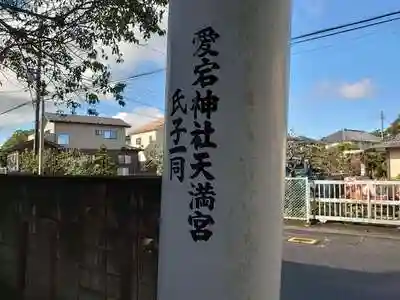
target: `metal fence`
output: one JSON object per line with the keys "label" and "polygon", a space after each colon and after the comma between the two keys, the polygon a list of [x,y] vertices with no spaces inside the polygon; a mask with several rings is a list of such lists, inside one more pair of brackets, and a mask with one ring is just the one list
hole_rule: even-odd
{"label": "metal fence", "polygon": [[400,225],[400,182],[396,181],[334,181],[318,180],[313,182],[311,189],[310,201],[311,217],[321,221],[341,221],[389,225]]}
{"label": "metal fence", "polygon": [[306,178],[285,178],[286,185],[285,192],[283,215],[285,219],[293,219],[309,221],[311,218],[322,222],[329,221],[339,221],[388,225],[400,225],[400,181],[378,181],[368,180],[364,181],[348,180],[339,181],[335,180],[320,180],[310,181]]}
{"label": "metal fence", "polygon": [[283,213],[285,219],[290,219],[303,220],[308,221],[310,208],[309,207],[310,202],[309,199],[309,192],[310,188],[309,186],[309,182],[307,178],[285,178],[285,193]]}

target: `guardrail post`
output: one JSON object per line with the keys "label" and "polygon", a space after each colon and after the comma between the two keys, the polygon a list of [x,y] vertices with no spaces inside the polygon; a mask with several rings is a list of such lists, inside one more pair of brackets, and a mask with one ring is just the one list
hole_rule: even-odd
{"label": "guardrail post", "polygon": [[309,224],[310,224],[311,207],[310,198],[311,200],[310,193],[310,185],[309,180],[306,176],[305,180],[306,182],[305,196],[306,208],[306,223]]}
{"label": "guardrail post", "polygon": [[367,210],[368,208],[368,222],[370,222],[372,217],[372,206],[370,194],[371,194],[370,188],[367,184],[368,189],[367,187],[367,196],[368,202],[367,206],[368,204]]}

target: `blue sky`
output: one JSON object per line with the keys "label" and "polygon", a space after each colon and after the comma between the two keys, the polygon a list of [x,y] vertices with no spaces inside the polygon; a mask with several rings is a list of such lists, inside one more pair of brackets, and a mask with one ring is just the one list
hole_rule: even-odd
{"label": "blue sky", "polygon": [[[384,111],[386,125],[400,114],[400,88],[398,72],[400,68],[400,27],[400,20],[382,25],[293,46],[291,50],[291,65],[289,111],[289,126],[296,134],[319,138],[339,129],[345,128],[372,130],[380,127],[380,110]],[[396,0],[293,0],[292,36],[393,11],[400,10],[400,2]],[[156,74],[129,81],[125,94],[127,105],[123,109],[108,99],[98,106],[98,110],[102,116],[119,116],[136,126],[148,122],[163,114],[165,82],[165,71]],[[129,56],[125,64],[116,68],[115,78],[123,78],[140,73],[159,69],[165,67],[165,38],[159,38],[133,53],[131,46],[126,48]],[[31,128],[32,107],[26,110],[26,116],[21,111],[8,117],[0,116],[0,142],[18,128]],[[2,111],[16,104],[10,100],[0,97],[0,107]]]}
{"label": "blue sky", "polygon": [[[380,110],[383,110],[386,117],[386,124],[395,119],[400,112],[398,108],[400,87],[397,74],[400,69],[400,58],[397,54],[400,49],[400,20],[382,25],[331,37],[292,47],[291,52],[291,75],[289,105],[289,127],[293,129],[295,133],[307,135],[313,137],[321,137],[340,128],[347,128],[369,130],[380,128]],[[292,36],[348,22],[393,11],[400,10],[400,2],[395,0],[359,0],[355,1],[341,0],[294,0],[292,23]]]}

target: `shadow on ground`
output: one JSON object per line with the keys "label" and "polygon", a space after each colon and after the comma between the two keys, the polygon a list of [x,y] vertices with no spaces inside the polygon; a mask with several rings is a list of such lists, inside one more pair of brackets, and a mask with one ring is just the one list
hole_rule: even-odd
{"label": "shadow on ground", "polygon": [[400,273],[371,273],[365,272],[331,268],[329,267],[298,263],[283,261],[282,278],[281,300],[296,300],[300,299],[317,300],[352,300],[356,299],[371,300],[383,299],[386,300],[396,300],[400,299]]}

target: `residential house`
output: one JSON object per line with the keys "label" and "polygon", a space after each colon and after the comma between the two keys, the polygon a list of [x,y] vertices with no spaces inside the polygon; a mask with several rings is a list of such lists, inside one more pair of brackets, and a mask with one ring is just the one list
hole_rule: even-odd
{"label": "residential house", "polygon": [[397,178],[400,174],[400,134],[397,135],[388,140],[385,141],[379,144],[375,145],[367,150],[384,151],[386,155],[387,175],[389,179]]}
{"label": "residential house", "polygon": [[[106,147],[108,155],[114,159],[118,165],[118,175],[133,175],[139,171],[138,150],[130,147],[126,143],[126,129],[131,127],[121,119],[93,116],[71,115],[48,113],[46,112],[44,126],[45,140],[58,145],[64,149],[78,149],[84,153],[91,154],[96,152],[102,147]],[[31,135],[27,140],[33,140],[35,135]]]}
{"label": "residential house", "polygon": [[381,142],[380,138],[370,133],[364,131],[348,129],[343,129],[326,136],[320,140],[325,143],[327,147],[334,147],[339,145],[343,143],[347,143],[351,144],[355,148],[360,150],[364,150],[369,148],[372,146]]}
{"label": "residential house", "polygon": [[153,143],[157,144],[162,145],[164,141],[164,118],[157,118],[157,119],[129,132],[128,133],[129,146],[145,149],[149,144]]}
{"label": "residential house", "polygon": [[[154,146],[158,146],[161,150],[163,148],[164,140],[164,118],[158,118],[153,121],[142,126],[128,133],[128,143],[131,147],[135,147],[143,150],[147,148],[151,143],[153,147]],[[147,160],[142,150],[139,154],[139,161],[143,163]]]}
{"label": "residential house", "polygon": [[[81,149],[98,149],[102,146],[104,146],[108,149],[120,149],[126,146],[125,137],[126,129],[132,127],[121,119],[93,116],[71,115],[54,114],[52,113],[45,113],[45,126],[44,130],[46,138],[47,139],[60,145],[66,148]],[[35,135],[31,135],[28,139],[33,139]]]}
{"label": "residential house", "polygon": [[[17,144],[11,148],[7,149],[7,168],[8,172],[19,172],[20,170],[20,153],[26,151],[24,150],[32,151],[34,148],[34,140],[32,139],[27,140],[27,141]],[[44,143],[44,149],[47,150],[49,149],[57,151],[57,150],[61,150],[63,148],[61,146],[57,144],[47,140],[45,140]]]}

